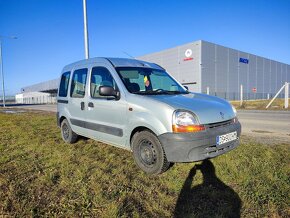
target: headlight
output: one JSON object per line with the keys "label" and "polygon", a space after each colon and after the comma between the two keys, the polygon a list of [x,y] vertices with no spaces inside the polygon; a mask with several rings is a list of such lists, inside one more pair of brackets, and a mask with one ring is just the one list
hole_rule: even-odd
{"label": "headlight", "polygon": [[233,106],[232,105],[232,109],[236,117],[237,114],[237,111],[235,107]]}
{"label": "headlight", "polygon": [[188,112],[184,111],[176,111],[175,114],[174,120],[174,124],[185,126],[190,125],[195,125],[199,124],[197,119],[196,116]]}
{"label": "headlight", "polygon": [[188,111],[180,110],[176,110],[173,114],[172,128],[173,132],[196,132],[205,130],[205,127],[202,125],[200,125],[198,119],[196,115]]}

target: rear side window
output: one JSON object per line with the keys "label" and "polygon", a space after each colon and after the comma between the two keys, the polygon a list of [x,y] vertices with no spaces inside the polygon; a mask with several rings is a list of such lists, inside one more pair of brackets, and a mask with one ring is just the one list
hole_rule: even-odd
{"label": "rear side window", "polygon": [[88,69],[79,69],[75,71],[74,71],[71,84],[71,88],[70,93],[71,97],[78,98],[83,98],[85,95],[86,83],[87,73]]}
{"label": "rear side window", "polygon": [[69,82],[70,76],[70,72],[66,72],[62,74],[61,79],[59,90],[59,96],[62,97],[66,97],[67,95]]}

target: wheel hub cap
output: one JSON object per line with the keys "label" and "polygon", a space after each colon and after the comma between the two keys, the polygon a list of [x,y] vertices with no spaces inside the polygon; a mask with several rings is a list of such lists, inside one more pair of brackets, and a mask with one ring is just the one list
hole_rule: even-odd
{"label": "wheel hub cap", "polygon": [[69,130],[67,125],[63,125],[63,137],[66,139],[68,139],[69,135]]}
{"label": "wheel hub cap", "polygon": [[156,152],[154,148],[154,147],[151,142],[147,140],[143,140],[140,145],[140,155],[143,162],[147,165],[151,165],[155,164],[156,160]]}

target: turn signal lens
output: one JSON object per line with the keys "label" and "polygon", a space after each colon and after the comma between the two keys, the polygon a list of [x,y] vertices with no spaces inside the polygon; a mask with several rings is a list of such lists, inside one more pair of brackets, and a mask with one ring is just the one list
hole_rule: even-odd
{"label": "turn signal lens", "polygon": [[172,128],[173,132],[177,133],[181,133],[196,132],[204,131],[205,129],[204,125],[192,125],[184,126],[176,125],[172,125]]}

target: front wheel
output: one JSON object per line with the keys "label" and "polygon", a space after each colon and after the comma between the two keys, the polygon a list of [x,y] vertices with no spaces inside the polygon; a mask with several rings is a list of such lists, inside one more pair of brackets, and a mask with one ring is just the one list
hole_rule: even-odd
{"label": "front wheel", "polygon": [[63,139],[66,143],[70,143],[71,144],[76,142],[78,138],[78,135],[74,132],[73,132],[67,119],[64,119],[61,124],[61,134]]}
{"label": "front wheel", "polygon": [[132,146],[133,153],[134,159],[139,168],[143,170],[145,172],[149,174],[160,174],[164,172],[169,168],[170,164],[167,160],[164,150],[160,142],[156,136],[152,132],[145,130],[147,131],[142,131],[137,133],[133,136],[131,144]]}

